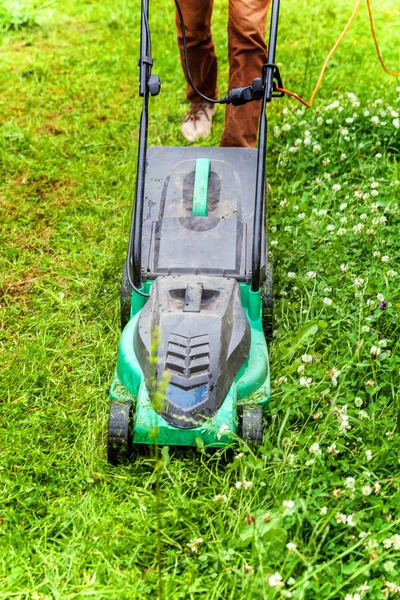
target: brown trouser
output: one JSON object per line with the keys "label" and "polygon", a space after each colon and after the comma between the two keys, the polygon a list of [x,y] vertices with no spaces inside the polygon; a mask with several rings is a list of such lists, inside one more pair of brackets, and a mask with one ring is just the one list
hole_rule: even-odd
{"label": "brown trouser", "polygon": [[[266,61],[266,52],[265,33],[267,14],[271,0],[229,0],[228,40],[229,52],[229,89],[251,84],[253,79],[261,76],[262,67]],[[189,66],[194,83],[202,93],[213,99],[217,99],[217,60],[211,33],[211,20],[213,0],[179,0],[183,14],[187,39]],[[231,146],[254,147],[256,143],[261,103],[255,101],[246,105],[235,107],[229,104],[226,109],[225,129],[221,141],[220,146]],[[181,30],[178,15],[176,15],[177,32],[182,64],[185,72],[185,65]],[[204,101],[187,85],[187,99],[192,103]]]}

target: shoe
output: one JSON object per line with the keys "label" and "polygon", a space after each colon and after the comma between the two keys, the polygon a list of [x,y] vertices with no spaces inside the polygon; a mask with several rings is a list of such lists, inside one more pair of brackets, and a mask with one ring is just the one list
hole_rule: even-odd
{"label": "shoe", "polygon": [[209,136],[211,132],[212,123],[212,119],[215,113],[216,108],[215,104],[205,101],[201,102],[191,103],[189,112],[184,118],[181,130],[187,141],[194,142],[200,138],[205,138]]}

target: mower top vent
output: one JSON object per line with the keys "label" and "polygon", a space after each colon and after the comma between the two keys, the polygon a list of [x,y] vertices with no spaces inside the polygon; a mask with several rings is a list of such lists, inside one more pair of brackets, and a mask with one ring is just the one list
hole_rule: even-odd
{"label": "mower top vent", "polygon": [[200,335],[191,337],[187,337],[177,334],[171,333],[168,344],[166,360],[166,368],[170,371],[172,384],[183,389],[192,389],[208,383],[210,375],[210,351],[209,338],[208,334]]}

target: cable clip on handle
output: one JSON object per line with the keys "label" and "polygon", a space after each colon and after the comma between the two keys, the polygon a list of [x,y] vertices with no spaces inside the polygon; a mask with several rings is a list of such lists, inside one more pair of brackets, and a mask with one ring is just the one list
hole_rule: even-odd
{"label": "cable clip on handle", "polygon": [[221,100],[221,104],[231,104],[235,106],[245,105],[249,102],[262,100],[264,94],[264,90],[266,82],[267,69],[273,69],[272,77],[273,81],[273,90],[271,95],[266,101],[270,101],[272,97],[283,97],[284,93],[276,90],[283,87],[282,81],[278,66],[272,63],[267,63],[263,66],[262,73],[262,78],[258,78],[254,79],[251,85],[235,88],[234,88]]}

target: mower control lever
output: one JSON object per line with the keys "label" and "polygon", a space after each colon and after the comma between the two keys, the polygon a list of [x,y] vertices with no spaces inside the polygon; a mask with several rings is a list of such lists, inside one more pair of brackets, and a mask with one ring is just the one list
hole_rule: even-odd
{"label": "mower control lever", "polygon": [[156,75],[151,74],[149,78],[148,83],[148,89],[151,96],[155,96],[159,94],[160,92],[161,87],[161,83],[160,78]]}

